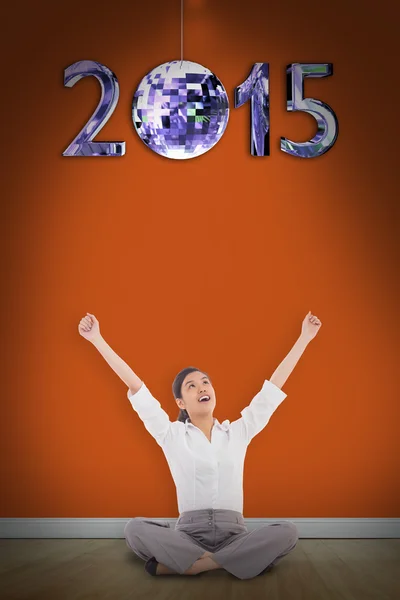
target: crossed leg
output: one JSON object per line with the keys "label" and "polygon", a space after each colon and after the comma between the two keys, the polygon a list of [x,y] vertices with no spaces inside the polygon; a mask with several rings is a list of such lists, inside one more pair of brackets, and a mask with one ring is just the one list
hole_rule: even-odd
{"label": "crossed leg", "polygon": [[229,539],[219,548],[212,552],[206,551],[182,532],[171,529],[168,522],[156,522],[149,519],[137,517],[129,521],[125,528],[125,535],[128,546],[145,561],[154,556],[159,564],[157,574],[186,574],[193,575],[209,570],[222,568],[241,579],[251,578],[266,571],[279,561],[295,547],[298,537],[297,527],[289,522],[279,522],[261,526],[252,531],[240,533]]}
{"label": "crossed leg", "polygon": [[196,544],[187,536],[181,532],[171,528],[169,522],[156,522],[150,519],[137,517],[130,520],[124,529],[127,546],[143,559],[147,561],[154,557],[160,565],[157,569],[157,574],[195,574],[211,567],[217,568],[216,563],[210,563],[211,552],[205,551],[203,547]]}

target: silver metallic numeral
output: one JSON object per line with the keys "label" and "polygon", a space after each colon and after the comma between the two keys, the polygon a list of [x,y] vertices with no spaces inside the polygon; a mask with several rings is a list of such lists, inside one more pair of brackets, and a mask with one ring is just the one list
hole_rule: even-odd
{"label": "silver metallic numeral", "polygon": [[[324,77],[332,75],[333,71],[332,63],[292,63],[287,66],[287,111],[304,111],[315,117],[317,124],[317,132],[311,140],[304,142],[294,142],[281,136],[280,148],[283,152],[302,158],[314,158],[327,152],[334,144],[338,135],[338,123],[335,113],[329,105],[317,99],[304,97],[304,77]],[[101,97],[98,105],[89,120],[65,150],[62,156],[121,156],[125,154],[125,141],[117,141],[94,142],[93,139],[110,118],[117,105],[119,97],[119,84],[116,76],[108,67],[95,61],[86,60],[74,63],[64,70],[64,86],[71,87],[85,76],[95,76],[101,85]],[[269,63],[255,63],[247,79],[235,89],[235,107],[239,107],[247,101],[251,100],[250,122],[251,138],[250,143],[252,156],[270,156],[270,146]]]}
{"label": "silver metallic numeral", "polygon": [[112,141],[97,142],[92,142],[93,139],[106,123],[111,116],[116,107],[119,97],[119,86],[116,75],[107,67],[95,61],[87,60],[83,60],[70,65],[64,71],[64,86],[71,87],[78,81],[84,77],[89,76],[95,76],[101,85],[101,97],[98,105],[89,120],[73,140],[63,153],[63,156],[121,156],[125,154],[125,141],[111,142]]}
{"label": "silver metallic numeral", "polygon": [[287,111],[303,111],[308,113],[316,119],[318,129],[316,135],[309,141],[300,143],[291,141],[284,137],[281,137],[280,147],[282,151],[292,155],[304,158],[314,158],[321,155],[326,152],[332,147],[336,140],[338,135],[338,122],[335,114],[330,106],[319,100],[311,98],[304,98],[304,77],[324,77],[332,75],[333,71],[332,63],[321,64],[297,63],[287,65]]}
{"label": "silver metallic numeral", "polygon": [[251,98],[250,124],[251,134],[251,154],[257,156],[269,156],[270,152],[269,113],[269,63],[255,63],[252,68],[249,76],[242,84],[235,88],[235,107],[239,107]]}

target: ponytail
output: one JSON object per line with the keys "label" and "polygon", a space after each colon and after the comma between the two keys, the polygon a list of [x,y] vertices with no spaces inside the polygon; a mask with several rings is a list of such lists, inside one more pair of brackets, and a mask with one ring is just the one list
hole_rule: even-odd
{"label": "ponytail", "polygon": [[185,422],[188,417],[190,421],[190,418],[188,412],[187,413],[186,409],[180,409],[179,414],[177,420],[180,421]]}

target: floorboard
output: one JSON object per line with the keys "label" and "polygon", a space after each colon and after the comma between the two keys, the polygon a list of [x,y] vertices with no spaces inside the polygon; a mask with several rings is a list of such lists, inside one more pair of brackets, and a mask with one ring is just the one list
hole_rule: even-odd
{"label": "floorboard", "polygon": [[175,600],[179,598],[191,600],[259,600],[371,600],[400,600],[400,539],[313,539],[299,539],[295,548],[269,572],[249,580],[240,580],[221,568],[194,576],[173,575],[153,577],[144,571],[144,561],[128,548],[124,539],[0,539],[0,600]]}

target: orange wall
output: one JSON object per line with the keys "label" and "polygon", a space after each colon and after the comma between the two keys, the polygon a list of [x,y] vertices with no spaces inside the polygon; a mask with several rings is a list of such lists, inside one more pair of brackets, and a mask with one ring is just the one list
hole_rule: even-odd
{"label": "orange wall", "polygon": [[[249,447],[245,466],[244,517],[399,517],[400,495],[399,478],[398,310],[396,221],[399,194],[396,139],[395,4],[364,2],[321,4],[242,2],[232,0],[185,2],[184,58],[206,65],[223,81],[232,107],[225,135],[211,151],[194,160],[168,160],[148,150],[137,136],[130,115],[132,96],[143,75],[161,63],[180,58],[180,2],[146,2],[82,3],[43,1],[10,4],[3,14],[2,166],[3,200],[2,246],[3,268],[2,320],[1,517],[174,517],[178,515],[174,485],[164,456],[127,401],[126,387],[92,346],[78,335],[78,322],[87,311],[97,315],[103,336],[143,379],[174,421],[179,414],[170,388],[176,372],[191,364],[209,372],[217,392],[216,418],[235,420],[288,352],[299,335],[302,319],[310,309],[324,324],[284,386],[287,398]],[[278,150],[280,135],[299,142],[311,138],[317,129],[311,115],[287,113],[285,66],[292,62],[333,62],[334,75],[305,81],[306,96],[319,98],[333,107],[339,122],[339,137],[334,147],[317,160],[295,159]],[[105,63],[119,77],[120,103],[96,140],[125,140],[127,151],[122,158],[65,158],[62,153],[98,104],[100,85],[88,77],[70,89],[63,86],[63,68],[85,58]],[[234,89],[246,79],[254,62],[270,62],[271,156],[252,158],[249,148],[249,105],[234,109]]]}

